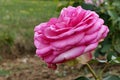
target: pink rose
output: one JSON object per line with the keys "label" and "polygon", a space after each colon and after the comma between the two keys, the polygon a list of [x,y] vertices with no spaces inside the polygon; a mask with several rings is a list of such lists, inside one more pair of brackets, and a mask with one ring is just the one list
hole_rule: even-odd
{"label": "pink rose", "polygon": [[98,6],[104,2],[104,0],[85,0],[83,1],[87,4],[92,4]]}
{"label": "pink rose", "polygon": [[85,54],[86,55],[92,57],[91,55],[91,51],[95,50],[95,49],[98,45],[101,39],[104,39],[109,31],[108,27],[104,25],[103,26],[104,22],[103,19],[99,18],[99,17],[94,11],[86,10],[82,9],[80,6],[76,7],[69,6],[68,8],[63,8],[58,18],[52,18],[47,22],[42,23],[39,25],[35,27],[34,32],[35,32],[34,37],[34,43],[37,49],[36,52],[36,54],[46,62],[50,68],[56,69],[56,64],[63,63],[63,62],[77,58],[80,56]]}

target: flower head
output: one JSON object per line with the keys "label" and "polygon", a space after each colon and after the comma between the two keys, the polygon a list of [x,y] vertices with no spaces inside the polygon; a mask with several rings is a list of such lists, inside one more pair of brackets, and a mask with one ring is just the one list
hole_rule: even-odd
{"label": "flower head", "polygon": [[104,20],[100,18],[99,19],[99,15],[93,11],[83,9],[81,6],[75,7],[70,6],[66,8],[63,8],[58,18],[52,18],[47,22],[42,23],[35,27],[34,32],[34,43],[37,49],[36,50],[36,54],[46,62],[50,68],[56,69],[56,64],[58,64],[77,58],[82,55],[90,56],[88,57],[90,58],[89,60],[92,58],[91,53],[97,47],[100,40],[105,38],[107,35],[109,31],[108,27],[105,25],[104,24]]}

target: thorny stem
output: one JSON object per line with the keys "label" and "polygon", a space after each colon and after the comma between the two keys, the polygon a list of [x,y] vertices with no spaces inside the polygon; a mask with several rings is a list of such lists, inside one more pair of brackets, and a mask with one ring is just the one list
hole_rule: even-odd
{"label": "thorny stem", "polygon": [[86,63],[86,65],[92,74],[95,79],[96,80],[100,80],[94,71],[88,63]]}

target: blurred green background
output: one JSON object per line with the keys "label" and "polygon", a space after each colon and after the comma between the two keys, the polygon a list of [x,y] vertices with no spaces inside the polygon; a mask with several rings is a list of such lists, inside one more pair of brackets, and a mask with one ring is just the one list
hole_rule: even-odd
{"label": "blurred green background", "polygon": [[49,18],[57,16],[58,13],[56,11],[57,1],[53,1],[35,0],[0,0],[0,57],[3,58],[13,58],[21,56],[25,54],[35,54],[35,49],[33,43],[34,27],[42,22],[49,20]]}

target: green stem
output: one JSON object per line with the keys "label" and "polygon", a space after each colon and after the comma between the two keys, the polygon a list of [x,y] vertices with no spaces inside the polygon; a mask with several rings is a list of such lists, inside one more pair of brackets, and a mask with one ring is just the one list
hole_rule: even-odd
{"label": "green stem", "polygon": [[96,80],[100,80],[94,71],[88,63],[86,64],[88,68],[92,74],[95,79]]}

